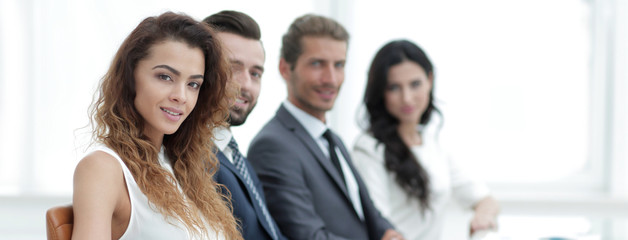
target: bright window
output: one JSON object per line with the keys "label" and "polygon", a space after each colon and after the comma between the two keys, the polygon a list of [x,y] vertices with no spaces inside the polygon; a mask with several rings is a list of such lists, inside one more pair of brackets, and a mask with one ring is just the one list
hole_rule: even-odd
{"label": "bright window", "polygon": [[[594,66],[593,5],[585,1],[505,1],[492,0],[470,1],[459,0],[437,1],[417,1],[409,5],[402,1],[393,0],[382,2],[355,2],[352,25],[352,39],[348,64],[348,82],[355,87],[341,93],[341,98],[353,108],[360,104],[368,66],[376,51],[388,41],[403,38],[413,41],[425,50],[435,65],[435,95],[444,114],[444,127],[440,135],[459,162],[497,188],[510,189],[514,186],[519,186],[518,190],[553,191],[558,187],[564,191],[601,190],[602,183],[603,160],[594,155],[592,137],[600,137],[591,131],[596,128],[592,122],[609,116],[592,115],[592,85],[604,84],[607,80],[598,78],[592,70]],[[354,122],[339,123],[346,132],[345,139],[352,139],[358,133]],[[392,16],[382,15],[393,6],[403,6],[389,12]],[[343,109],[336,113],[345,115]]]}

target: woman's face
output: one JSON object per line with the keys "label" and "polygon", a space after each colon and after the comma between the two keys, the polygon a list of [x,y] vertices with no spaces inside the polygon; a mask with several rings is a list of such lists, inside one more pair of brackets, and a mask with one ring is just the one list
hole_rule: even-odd
{"label": "woman's face", "polygon": [[388,80],[384,95],[387,111],[393,116],[399,120],[401,124],[418,124],[423,113],[426,109],[429,103],[429,98],[432,87],[432,77],[428,76],[421,66],[414,62],[406,60],[390,68],[387,77]]}
{"label": "woman's face", "polygon": [[186,43],[170,40],[152,45],[147,57],[139,61],[134,72],[136,91],[134,106],[145,121],[144,134],[153,141],[161,142],[164,134],[173,134],[193,110],[199,95],[200,87],[203,82],[203,78],[205,62],[203,53],[200,48],[190,48]]}

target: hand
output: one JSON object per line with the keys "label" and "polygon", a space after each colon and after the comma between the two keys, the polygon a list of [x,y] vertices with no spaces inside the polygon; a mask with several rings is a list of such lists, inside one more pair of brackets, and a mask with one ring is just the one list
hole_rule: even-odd
{"label": "hand", "polygon": [[491,214],[480,214],[476,213],[471,221],[470,226],[470,235],[473,235],[475,232],[483,230],[493,230],[497,229],[497,223],[495,218],[496,217]]}
{"label": "hand", "polygon": [[478,202],[474,208],[474,216],[471,221],[470,228],[470,235],[473,235],[476,231],[485,230],[497,230],[497,216],[499,212],[499,205],[496,200],[492,196],[488,196]]}
{"label": "hand", "polygon": [[405,238],[398,232],[392,229],[387,229],[383,237],[382,236],[382,240],[405,240]]}

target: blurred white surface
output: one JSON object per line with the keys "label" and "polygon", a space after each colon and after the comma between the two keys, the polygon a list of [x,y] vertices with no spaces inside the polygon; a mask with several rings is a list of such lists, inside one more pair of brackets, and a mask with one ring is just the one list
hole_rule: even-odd
{"label": "blurred white surface", "polygon": [[0,196],[0,240],[39,240],[46,239],[46,229],[45,214],[48,209],[54,206],[66,205],[71,203],[71,196],[32,196],[10,197],[4,197]]}

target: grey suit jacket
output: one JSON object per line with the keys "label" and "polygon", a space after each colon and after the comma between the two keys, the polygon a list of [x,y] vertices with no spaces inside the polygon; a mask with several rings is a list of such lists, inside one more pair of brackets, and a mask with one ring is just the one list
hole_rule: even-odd
{"label": "grey suit jacket", "polygon": [[342,239],[379,240],[387,229],[393,228],[389,222],[383,218],[372,202],[365,186],[358,173],[352,165],[350,156],[339,138],[334,136],[344,157],[350,166],[356,178],[364,211],[364,221],[360,220],[351,203],[345,185],[330,159],[326,157],[315,141],[304,128],[282,105],[278,110],[275,117],[268,122],[257,135],[251,143],[247,156],[263,184],[268,208],[285,236],[291,239]]}

